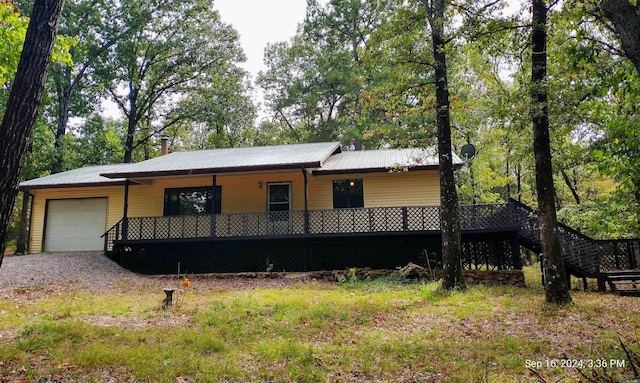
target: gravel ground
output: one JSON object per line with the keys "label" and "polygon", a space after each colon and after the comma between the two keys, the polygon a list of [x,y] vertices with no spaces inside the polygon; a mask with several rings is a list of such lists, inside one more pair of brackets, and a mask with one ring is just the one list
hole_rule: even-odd
{"label": "gravel ground", "polygon": [[[16,256],[5,256],[0,269],[0,292],[8,292],[35,287],[49,291],[60,291],[79,288],[89,291],[104,291],[125,283],[128,287],[138,284],[155,285],[159,288],[178,283],[175,276],[157,276],[141,275],[128,271],[109,259],[100,252],[70,252],[68,253],[45,253]],[[261,279],[237,277],[231,278],[218,278],[214,275],[188,275],[195,289],[239,289],[282,287],[298,283],[305,278],[292,274],[283,278],[269,279]]]}
{"label": "gravel ground", "polygon": [[144,278],[124,269],[99,252],[75,252],[73,253],[45,253],[16,256],[5,256],[0,269],[0,290],[8,289],[29,288],[34,286],[47,287],[62,284],[81,284],[96,290],[108,289],[120,281],[129,281]]}

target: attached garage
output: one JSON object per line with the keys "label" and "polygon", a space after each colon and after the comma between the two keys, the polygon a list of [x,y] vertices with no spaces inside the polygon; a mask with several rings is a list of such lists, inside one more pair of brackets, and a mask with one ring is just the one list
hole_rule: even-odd
{"label": "attached garage", "polygon": [[100,251],[104,249],[104,238],[99,237],[123,217],[125,179],[111,179],[101,176],[102,173],[116,170],[128,165],[126,164],[93,166],[63,172],[23,182],[19,185],[21,190],[31,197],[28,249],[29,253],[72,251]]}
{"label": "attached garage", "polygon": [[106,227],[108,198],[86,198],[82,199],[47,200],[44,246],[44,251],[50,252],[69,251],[98,251],[104,248],[104,240],[101,236],[108,228]]}

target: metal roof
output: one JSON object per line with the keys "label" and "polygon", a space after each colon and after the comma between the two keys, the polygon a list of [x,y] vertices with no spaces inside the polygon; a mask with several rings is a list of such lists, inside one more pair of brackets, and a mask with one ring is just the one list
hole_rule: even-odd
{"label": "metal roof", "polygon": [[119,168],[103,172],[102,176],[110,178],[133,178],[176,175],[207,174],[227,172],[309,168],[321,167],[326,159],[333,154],[340,152],[340,143],[336,142],[322,143],[296,144],[272,146],[232,148],[192,151],[176,152]]}
{"label": "metal roof", "polygon": [[125,179],[121,178],[112,179],[101,176],[102,173],[107,172],[116,171],[127,166],[124,164],[114,164],[110,165],[106,165],[90,166],[59,173],[22,182],[19,186],[20,190],[27,190],[45,188],[79,187],[83,186],[99,186],[124,184]]}
{"label": "metal roof", "polygon": [[[337,174],[393,171],[395,169],[408,171],[434,169],[438,168],[438,158],[433,148],[429,148],[369,150],[340,152],[340,144],[336,142],[324,143],[296,144],[289,145],[219,149],[183,152],[177,152],[134,164],[117,164],[86,167],[23,182],[19,186],[21,190],[27,190],[43,188],[53,188],[114,185],[123,184],[127,178],[159,177],[164,176],[198,174],[210,174],[230,172],[310,168],[313,174]],[[460,166],[464,163],[457,155],[453,154],[453,166]]]}
{"label": "metal roof", "polygon": [[[409,148],[407,149],[393,149],[373,150],[351,151],[339,153],[332,156],[320,167],[313,169],[312,174],[336,174],[354,172],[368,172],[391,171],[394,169],[402,170],[435,169],[438,167],[438,156],[433,148]],[[453,152],[453,162],[454,166],[461,166],[464,162]]]}

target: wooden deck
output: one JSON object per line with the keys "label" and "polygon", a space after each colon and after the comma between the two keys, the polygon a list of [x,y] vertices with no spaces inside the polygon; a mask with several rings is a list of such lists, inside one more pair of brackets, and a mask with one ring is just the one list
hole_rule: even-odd
{"label": "wooden deck", "polygon": [[[123,219],[105,233],[105,253],[109,255],[123,249],[153,249],[154,253],[170,252],[179,253],[189,246],[194,247],[193,253],[219,252],[226,248],[225,254],[237,253],[238,258],[252,252],[259,254],[269,241],[279,244],[272,253],[308,254],[309,245],[317,254],[333,252],[338,257],[350,243],[358,245],[349,251],[349,259],[354,259],[356,253],[360,253],[362,266],[368,267],[366,259],[378,253],[392,258],[397,252],[380,250],[386,246],[402,247],[416,240],[437,243],[440,239],[440,206],[406,206],[394,207],[248,213],[183,216],[131,217]],[[541,250],[537,214],[532,208],[513,200],[501,204],[483,205],[464,205],[460,207],[463,242],[463,263],[467,268],[488,267],[520,268],[518,244],[540,254]],[[638,270],[640,265],[640,240],[595,240],[565,225],[560,224],[560,233],[563,246],[563,256],[568,272],[577,277],[586,278],[598,278],[600,289],[604,290],[603,272],[614,270]],[[430,250],[436,260],[440,257],[438,246]],[[216,250],[206,250],[206,244],[215,244]],[[415,247],[411,253],[424,248],[425,243]],[[241,252],[237,250],[246,245],[252,248]],[[362,250],[372,244],[376,246],[366,251]],[[240,265],[232,269],[243,270]]]}

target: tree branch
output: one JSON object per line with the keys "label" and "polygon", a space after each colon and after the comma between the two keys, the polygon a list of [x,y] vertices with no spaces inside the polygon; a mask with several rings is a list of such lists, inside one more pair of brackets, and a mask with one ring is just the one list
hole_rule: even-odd
{"label": "tree branch", "polygon": [[552,1],[549,5],[548,4],[547,11],[550,11],[554,6],[558,4],[560,0],[556,0]]}
{"label": "tree branch", "polygon": [[417,65],[426,66],[433,68],[435,68],[434,64],[430,62],[417,60],[404,60],[402,61],[396,61],[397,64],[413,64]]}
{"label": "tree branch", "polygon": [[634,377],[640,377],[640,373],[636,367],[634,361],[634,359],[629,351],[623,342],[621,338],[618,338],[619,342],[621,345],[630,363],[634,373]]}
{"label": "tree branch", "polygon": [[[601,45],[610,53],[621,57],[625,57],[625,52],[619,49],[613,45],[611,44],[596,38],[587,36],[582,36],[581,38],[588,41],[596,43]],[[578,39],[577,35],[576,37],[571,37],[577,40]]]}
{"label": "tree branch", "polygon": [[107,87],[109,88],[106,88],[107,92],[111,95],[111,97],[113,100],[118,106],[120,108],[127,118],[129,118],[130,114],[130,113],[126,106],[111,87]]}
{"label": "tree branch", "polygon": [[276,115],[279,113],[286,124],[293,133],[296,138],[297,142],[302,142],[298,133],[286,118],[281,110],[277,110],[279,111],[276,111]]}
{"label": "tree branch", "polygon": [[574,198],[575,202],[579,205],[581,201],[576,189],[575,185],[572,183],[569,177],[564,169],[560,169],[561,174],[565,183],[569,189],[571,193]]}
{"label": "tree branch", "polygon": [[138,147],[143,144],[148,140],[155,135],[164,131],[170,127],[174,125],[183,119],[186,115],[187,114],[181,114],[175,117],[167,123],[163,124],[161,128],[153,130],[152,132],[145,137],[137,141],[135,145],[133,145],[132,150],[133,151],[134,150]]}
{"label": "tree branch", "polygon": [[476,16],[482,13],[488,9],[501,2],[503,0],[494,0],[477,9],[478,10],[474,10],[469,7],[465,7],[464,5],[457,1],[452,1],[449,3],[452,7],[453,6],[462,10],[469,15],[473,15]]}
{"label": "tree branch", "polygon": [[530,28],[532,24],[519,24],[515,25],[511,25],[501,26],[497,28],[481,32],[475,33],[471,35],[471,38],[474,39],[480,38],[488,35],[492,35],[500,32],[509,31],[513,31],[521,29]]}

